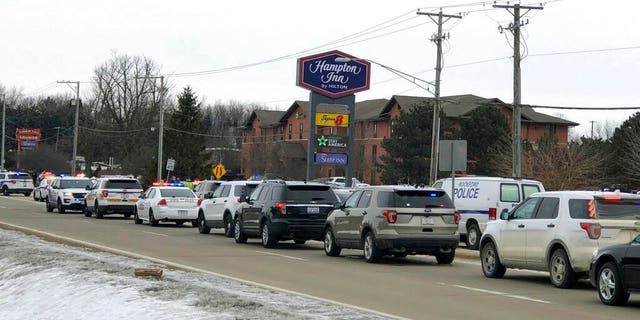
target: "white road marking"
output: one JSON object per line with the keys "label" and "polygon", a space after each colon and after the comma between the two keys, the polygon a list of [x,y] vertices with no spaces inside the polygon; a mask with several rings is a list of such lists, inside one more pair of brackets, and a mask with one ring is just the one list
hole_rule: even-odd
{"label": "white road marking", "polygon": [[269,255],[277,256],[285,258],[297,260],[302,261],[309,261],[309,260],[297,257],[290,256],[279,254],[263,251],[256,251],[256,252]]}
{"label": "white road marking", "polygon": [[507,297],[517,299],[546,304],[551,304],[552,302],[546,300],[542,300],[529,297],[525,296],[511,294],[502,292],[483,289],[459,285],[451,285],[443,283],[437,283],[444,286],[449,286],[453,287],[467,290],[495,295]]}
{"label": "white road marking", "polygon": [[143,233],[155,235],[167,237],[169,237],[169,235],[159,233],[144,231],[142,231]]}

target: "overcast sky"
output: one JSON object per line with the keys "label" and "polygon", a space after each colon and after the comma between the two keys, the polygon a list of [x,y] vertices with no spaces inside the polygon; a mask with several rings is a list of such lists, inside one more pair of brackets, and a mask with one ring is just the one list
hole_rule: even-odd
{"label": "overcast sky", "polygon": [[[255,0],[209,1],[118,0],[102,1],[72,0],[3,0],[0,9],[0,32],[3,44],[0,53],[0,85],[8,89],[17,88],[25,94],[35,96],[74,92],[57,80],[81,81],[81,95],[88,95],[94,68],[111,59],[114,53],[148,57],[157,63],[177,94],[187,85],[192,87],[200,99],[208,103],[232,100],[265,104],[274,109],[285,110],[295,100],[308,100],[308,91],[295,85],[297,57],[335,49],[397,69],[428,81],[435,80],[436,45],[428,40],[438,28],[427,16],[416,14],[417,8],[424,12],[436,12],[441,5],[445,14],[463,14],[463,19],[451,19],[444,24],[444,30],[451,35],[444,47],[444,67],[441,86],[441,95],[472,94],[511,103],[513,99],[513,37],[498,30],[499,25],[506,27],[514,19],[507,10],[492,8],[493,2],[408,0],[394,1],[300,1],[259,1]],[[638,16],[640,0],[561,0],[542,2],[543,10],[533,10],[522,18],[530,23],[523,27],[522,100],[523,104],[572,107],[640,107],[640,20]],[[370,90],[356,94],[357,101],[402,95],[433,96],[428,92],[374,64]],[[588,134],[593,120],[596,128],[608,122],[621,122],[639,110],[615,111],[593,111],[536,109],[541,112],[562,117],[581,124],[577,131]],[[524,0],[521,5],[541,5]],[[183,74],[209,71],[196,76]]]}

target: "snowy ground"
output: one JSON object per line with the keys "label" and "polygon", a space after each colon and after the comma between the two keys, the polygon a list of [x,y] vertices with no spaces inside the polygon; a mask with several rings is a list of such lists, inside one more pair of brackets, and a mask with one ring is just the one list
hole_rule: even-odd
{"label": "snowy ground", "polygon": [[[18,232],[0,229],[0,319],[6,320],[19,319],[134,319],[138,320],[185,319],[384,319],[378,315],[313,299],[256,287],[209,274],[174,270],[146,261],[49,242]],[[134,277],[134,268],[160,267],[165,271],[161,280]]]}

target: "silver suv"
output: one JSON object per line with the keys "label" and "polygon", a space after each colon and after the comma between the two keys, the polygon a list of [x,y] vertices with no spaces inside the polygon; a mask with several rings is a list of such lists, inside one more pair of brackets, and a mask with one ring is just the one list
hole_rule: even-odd
{"label": "silver suv", "polygon": [[85,197],[85,203],[84,212],[85,216],[90,217],[95,213],[97,219],[102,219],[106,214],[121,213],[127,218],[131,217],[135,211],[136,207],[136,203],[143,191],[141,184],[137,179],[131,176],[104,176],[95,180],[92,186],[88,188],[88,192]]}
{"label": "silver suv", "polygon": [[327,256],[338,256],[342,248],[363,249],[366,261],[371,263],[376,262],[384,255],[393,255],[397,257],[419,254],[435,255],[438,264],[449,264],[453,262],[459,239],[458,227],[459,215],[453,206],[450,198],[443,189],[419,188],[404,186],[371,186],[358,189],[328,216],[324,231],[324,249]]}

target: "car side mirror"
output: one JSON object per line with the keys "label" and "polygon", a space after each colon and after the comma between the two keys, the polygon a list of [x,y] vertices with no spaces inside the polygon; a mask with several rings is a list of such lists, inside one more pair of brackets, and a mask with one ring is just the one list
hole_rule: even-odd
{"label": "car side mirror", "polygon": [[502,210],[500,215],[500,219],[503,220],[509,220],[509,213],[508,208],[507,210],[506,208]]}
{"label": "car side mirror", "polygon": [[213,193],[211,192],[209,192],[203,195],[203,199],[209,199],[213,198]]}

